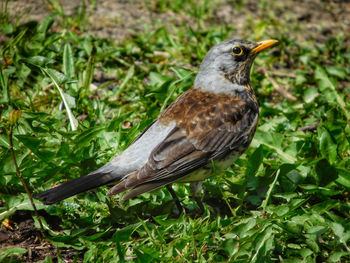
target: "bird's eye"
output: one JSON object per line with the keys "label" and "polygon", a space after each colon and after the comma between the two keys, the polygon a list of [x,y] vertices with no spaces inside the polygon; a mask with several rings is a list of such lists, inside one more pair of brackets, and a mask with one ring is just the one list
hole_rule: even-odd
{"label": "bird's eye", "polygon": [[232,53],[237,56],[239,56],[243,54],[243,49],[239,46],[234,46],[232,49]]}

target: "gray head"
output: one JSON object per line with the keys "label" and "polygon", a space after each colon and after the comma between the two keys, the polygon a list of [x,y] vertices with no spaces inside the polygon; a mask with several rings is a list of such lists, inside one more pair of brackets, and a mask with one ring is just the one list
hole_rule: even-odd
{"label": "gray head", "polygon": [[241,40],[226,40],[212,47],[207,54],[201,64],[195,83],[195,87],[218,93],[224,92],[247,85],[250,81],[250,71],[252,64],[258,53],[273,45],[278,41],[274,40],[268,40],[256,43],[256,42]]}

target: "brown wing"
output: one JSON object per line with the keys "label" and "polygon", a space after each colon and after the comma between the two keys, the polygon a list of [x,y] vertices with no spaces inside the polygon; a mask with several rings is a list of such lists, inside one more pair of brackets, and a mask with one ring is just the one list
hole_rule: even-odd
{"label": "brown wing", "polygon": [[159,122],[165,124],[175,121],[176,126],[169,134],[164,141],[159,144],[151,153],[147,163],[138,171],[130,175],[109,191],[108,195],[119,193],[128,189],[133,188],[123,199],[131,198],[137,195],[160,187],[169,183],[173,182],[208,163],[212,159],[223,157],[233,150],[250,143],[250,134],[255,131],[250,130],[255,124],[256,118],[258,113],[257,108],[253,108],[239,97],[203,92],[196,89],[191,89],[176,100],[160,117]]}

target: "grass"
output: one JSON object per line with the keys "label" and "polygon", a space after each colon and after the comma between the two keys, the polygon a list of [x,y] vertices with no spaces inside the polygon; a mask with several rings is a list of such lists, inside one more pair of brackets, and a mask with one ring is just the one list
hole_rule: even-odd
{"label": "grass", "polygon": [[[198,216],[196,203],[190,199],[189,186],[185,184],[174,185],[175,191],[189,212],[177,217],[173,200],[165,188],[121,203],[119,196],[106,197],[107,186],[70,198],[56,205],[46,206],[35,200],[46,234],[45,240],[58,250],[45,258],[46,263],[57,257],[60,262],[67,258],[66,249],[73,249],[75,256],[69,260],[92,262],[303,262],[345,262],[350,260],[349,190],[350,186],[350,129],[349,100],[350,51],[345,34],[332,35],[324,41],[297,41],[293,36],[304,33],[298,26],[282,20],[278,22],[275,14],[266,11],[266,17],[259,20],[248,18],[241,35],[250,40],[277,38],[281,44],[257,58],[251,77],[258,96],[261,108],[259,126],[251,146],[222,176],[205,180],[203,196],[206,212]],[[153,1],[146,5],[147,9],[161,14],[170,10],[179,16],[188,15],[196,22],[192,25],[160,26],[131,36],[119,43],[112,40],[95,37],[85,32],[88,27],[86,18],[96,4],[82,5],[76,17],[67,17],[56,1],[51,1],[53,11],[43,21],[21,24],[9,15],[5,6],[2,6],[1,21],[2,34],[6,36],[1,45],[0,102],[1,115],[0,134],[0,201],[0,220],[13,219],[14,231],[20,231],[16,218],[25,210],[39,230],[38,221],[16,171],[11,153],[7,132],[12,131],[15,157],[23,177],[33,195],[63,181],[81,176],[99,167],[121,152],[180,94],[191,87],[200,62],[211,46],[229,37],[236,26],[217,23],[213,18],[216,3],[206,1],[196,10],[196,1]],[[19,243],[9,246],[1,244],[0,262],[22,262],[29,251]],[[274,7],[270,1],[261,1],[259,13]],[[293,95],[291,100],[276,92],[276,88]],[[247,6],[240,2],[236,7],[243,12]]]}

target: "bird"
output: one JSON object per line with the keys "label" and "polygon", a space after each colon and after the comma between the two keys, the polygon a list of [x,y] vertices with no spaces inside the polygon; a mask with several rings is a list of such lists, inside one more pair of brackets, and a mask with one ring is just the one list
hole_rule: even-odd
{"label": "bird", "polygon": [[226,170],[247,148],[251,142],[258,124],[259,106],[255,92],[250,81],[250,71],[254,60],[260,52],[276,44],[279,41],[271,39],[258,42],[243,40],[229,39],[215,45],[208,51],[201,64],[192,87],[181,95],[161,113],[157,119],[139,135],[127,149],[97,170],[86,175],[63,183],[36,195],[36,199],[42,199],[45,204],[54,204],[74,195],[108,184],[117,183],[108,191],[107,196],[115,195],[126,191],[121,200],[126,200],[147,192],[166,186],[174,199],[179,210],[181,205],[174,191],[171,187],[172,183],[190,183],[191,194],[197,202],[202,211],[204,208],[200,198],[200,194],[202,181],[210,177],[218,175],[216,169],[212,169],[214,160],[215,166]]}

